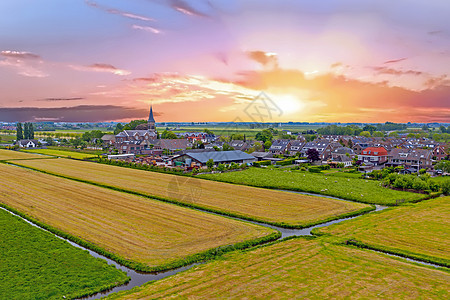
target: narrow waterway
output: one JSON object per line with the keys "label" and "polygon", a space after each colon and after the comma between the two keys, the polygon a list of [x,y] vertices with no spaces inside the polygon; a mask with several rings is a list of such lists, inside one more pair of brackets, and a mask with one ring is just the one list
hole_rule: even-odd
{"label": "narrow waterway", "polygon": [[[94,257],[104,259],[108,264],[113,265],[117,268],[126,272],[131,279],[128,283],[111,289],[106,291],[97,293],[88,297],[84,297],[79,299],[97,299],[119,291],[129,290],[137,286],[141,286],[147,282],[152,281],[159,280],[189,269],[202,263],[197,263],[171,270],[160,272],[148,273],[135,271],[112,260],[89,249],[83,247],[71,241],[56,235],[59,238],[64,240],[76,247],[87,251]],[[359,217],[360,216],[355,216],[351,217],[343,218],[301,229],[289,229],[252,221],[243,220],[233,217],[230,218],[243,221],[270,228],[277,230],[282,233],[280,239],[282,239],[293,236],[306,236],[311,235],[311,231],[315,228],[323,227]],[[43,230],[49,231],[41,227],[4,208],[0,207],[2,209],[9,212],[14,215],[20,217],[28,223]],[[441,267],[434,264],[419,261],[401,257],[404,259],[414,262],[436,267]],[[375,205],[376,209],[368,213],[382,210],[386,208],[385,206]],[[317,195],[309,193],[295,192],[298,193],[322,197],[322,195]],[[329,198],[337,199],[343,201],[348,201],[329,196]],[[400,257],[400,256],[389,254],[388,255]],[[204,213],[212,213],[206,211]]]}

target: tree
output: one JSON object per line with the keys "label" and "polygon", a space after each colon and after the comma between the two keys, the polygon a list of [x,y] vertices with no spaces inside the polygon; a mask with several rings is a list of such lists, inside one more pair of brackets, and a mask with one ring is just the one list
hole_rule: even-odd
{"label": "tree", "polygon": [[317,149],[313,148],[309,148],[311,149],[308,149],[306,153],[309,160],[313,161],[312,162],[320,160],[320,155]]}
{"label": "tree", "polygon": [[399,136],[397,132],[393,131],[394,132],[389,133],[389,137],[393,137],[398,138]]}
{"label": "tree", "polygon": [[441,170],[446,173],[450,173],[450,161],[442,161],[438,163],[437,163],[434,168],[436,170]]}
{"label": "tree", "polygon": [[235,150],[234,149],[234,148],[228,144],[226,143],[222,146],[222,150],[225,151]]}
{"label": "tree", "polygon": [[123,130],[134,130],[138,125],[147,123],[147,121],[145,120],[132,120],[130,123],[126,124],[123,128]]}
{"label": "tree", "polygon": [[271,147],[272,143],[269,139],[268,141],[264,142],[264,147],[265,149],[269,149]]}
{"label": "tree", "polygon": [[29,131],[30,139],[34,139],[34,127],[33,123],[29,123]]}
{"label": "tree", "polygon": [[362,131],[360,134],[360,136],[366,137],[370,137],[371,135],[372,134],[368,131]]}
{"label": "tree", "polygon": [[273,139],[273,135],[272,130],[268,129],[264,129],[263,131],[257,133],[255,137],[256,140],[261,141],[265,143],[267,141],[271,141]]}
{"label": "tree", "polygon": [[120,123],[118,123],[115,128],[114,131],[114,135],[116,135],[121,132],[123,131],[124,126]]}
{"label": "tree", "polygon": [[23,133],[24,139],[29,139],[29,123],[27,122],[25,123],[24,124],[24,128]]}
{"label": "tree", "polygon": [[424,124],[422,127],[423,132],[424,131],[428,131],[429,129],[427,125],[428,124]]}
{"label": "tree", "polygon": [[374,131],[372,134],[373,137],[384,137],[384,136],[383,132],[379,131]]}
{"label": "tree", "polygon": [[177,138],[176,134],[171,131],[165,130],[161,135],[161,139],[177,139]]}
{"label": "tree", "polygon": [[212,168],[214,166],[214,162],[213,159],[209,159],[206,163],[206,165],[208,168]]}
{"label": "tree", "polygon": [[367,125],[363,127],[363,131],[367,131],[371,133],[371,134],[378,129],[374,126],[372,125]]}
{"label": "tree", "polygon": [[212,135],[214,135],[214,133],[210,130],[205,128],[204,131],[206,133]]}
{"label": "tree", "polygon": [[20,123],[17,123],[16,137],[18,141],[23,139],[23,134],[22,123],[18,122]]}

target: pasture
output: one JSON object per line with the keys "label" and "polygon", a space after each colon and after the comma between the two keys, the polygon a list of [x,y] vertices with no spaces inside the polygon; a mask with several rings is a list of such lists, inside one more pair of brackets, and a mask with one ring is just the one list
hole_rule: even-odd
{"label": "pasture", "polygon": [[8,160],[25,159],[45,158],[49,158],[41,155],[40,155],[23,152],[11,150],[8,150],[0,149],[0,161]]}
{"label": "pasture", "polygon": [[4,205],[22,213],[56,233],[60,234],[132,268],[149,271],[172,268],[203,259],[215,252],[214,248],[232,245],[242,247],[275,238],[278,233],[271,229],[158,201],[61,178],[13,166],[0,164],[0,205]]}
{"label": "pasture", "polygon": [[279,169],[250,168],[240,172],[234,172],[213,174],[199,175],[202,178],[219,181],[252,186],[275,189],[279,189],[308,192],[322,194],[365,203],[385,205],[395,205],[397,200],[404,200],[405,202],[418,201],[425,198],[427,195],[389,189],[381,186],[381,182],[369,180],[342,177],[298,171],[290,171]]}
{"label": "pasture", "polygon": [[182,204],[217,212],[286,227],[304,227],[330,220],[339,218],[345,215],[352,215],[373,209],[363,204],[320,197],[309,196],[285,192],[223,183],[193,178],[159,173],[94,163],[61,159],[55,159],[40,163],[36,161],[21,161],[17,164],[72,178],[86,181],[104,186],[112,187]]}
{"label": "pasture", "polygon": [[63,150],[51,149],[33,149],[31,150],[22,150],[25,152],[32,153],[36,153],[53,156],[60,157],[68,158],[83,159],[95,157],[97,156],[93,154],[80,152]]}
{"label": "pasture", "polygon": [[420,299],[448,299],[450,295],[450,272],[417,265],[368,250],[333,244],[326,244],[317,239],[296,238],[240,253],[230,253],[222,258],[156,282],[152,282],[132,290],[111,295],[108,299],[160,299],[164,298],[201,299],[290,299],[294,298],[311,299]]}
{"label": "pasture", "polygon": [[34,227],[18,217],[0,209],[0,299],[60,299],[65,298],[70,299],[87,295],[127,282],[128,278],[125,272],[119,270],[102,260],[92,257],[88,252],[72,246],[68,243],[41,229]]}
{"label": "pasture", "polygon": [[415,204],[410,204],[375,213],[337,224],[326,227],[315,229],[313,232],[317,234],[323,234],[337,236],[349,240],[353,240],[371,248],[436,263],[443,265],[450,266],[450,197],[441,197],[434,199],[425,201]]}

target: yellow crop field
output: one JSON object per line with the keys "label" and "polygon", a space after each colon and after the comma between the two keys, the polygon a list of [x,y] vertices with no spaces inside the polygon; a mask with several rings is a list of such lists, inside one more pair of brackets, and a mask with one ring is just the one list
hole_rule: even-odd
{"label": "yellow crop field", "polygon": [[0,160],[7,160],[24,159],[43,158],[50,158],[47,156],[39,155],[23,152],[11,150],[8,150],[0,149]]}
{"label": "yellow crop field", "polygon": [[72,161],[64,159],[55,159],[42,162],[35,160],[17,162],[17,164],[69,177],[127,190],[174,201],[223,213],[283,226],[302,227],[337,218],[346,214],[354,214],[371,208],[369,205],[320,197],[309,196],[292,193],[211,181],[187,177],[159,173],[81,161]]}
{"label": "yellow crop field", "polygon": [[193,255],[222,246],[240,243],[247,243],[256,239],[263,239],[276,232],[271,229],[166,203],[69,180],[17,167],[0,164],[0,203],[12,208],[44,224],[91,244],[128,261],[140,263],[149,270],[160,266],[174,266]]}
{"label": "yellow crop field", "polygon": [[315,230],[319,234],[328,234],[359,242],[376,249],[416,258],[445,265],[450,267],[450,197],[441,197],[434,199],[425,201],[415,204],[411,204],[364,216],[344,222]]}
{"label": "yellow crop field", "polygon": [[367,250],[333,244],[328,244],[316,239],[297,238],[242,253],[232,253],[219,260],[213,261],[178,274],[140,287],[133,290],[110,295],[107,299],[164,299],[168,298],[197,299],[353,299],[448,299],[450,295],[450,272],[416,265]]}

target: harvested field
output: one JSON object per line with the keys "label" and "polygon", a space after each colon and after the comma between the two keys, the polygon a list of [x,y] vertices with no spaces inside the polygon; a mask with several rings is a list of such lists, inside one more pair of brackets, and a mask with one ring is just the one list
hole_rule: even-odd
{"label": "harvested field", "polygon": [[78,152],[74,151],[59,150],[53,149],[34,149],[32,150],[23,150],[30,153],[37,153],[41,154],[54,156],[59,157],[72,158],[79,159],[83,159],[95,157],[97,156],[89,153]]}
{"label": "harvested field", "polygon": [[315,233],[335,235],[350,240],[354,240],[372,248],[405,256],[411,257],[444,265],[450,266],[450,197],[441,197],[435,199],[424,201],[420,203],[406,205],[361,217],[337,224],[315,230]]}
{"label": "harvested field", "polygon": [[44,162],[34,161],[21,161],[17,164],[72,178],[91,182],[164,199],[168,199],[182,204],[206,209],[226,214],[287,227],[304,227],[341,217],[345,215],[357,214],[372,209],[370,206],[358,203],[304,195],[258,188],[229,184],[193,178],[146,171],[101,164],[63,159],[55,159]]}
{"label": "harvested field", "polygon": [[[271,239],[276,232],[267,228],[189,209],[133,195],[110,190],[17,167],[0,164],[0,203],[21,212],[43,224],[54,231],[61,232],[77,242],[80,238],[82,244],[131,267],[143,270],[149,270],[174,267],[195,261],[191,256],[222,246],[241,243],[241,246],[257,242],[256,239]],[[205,253],[196,257],[198,261],[211,253]]]}
{"label": "harvested field", "polygon": [[0,159],[1,161],[8,160],[25,159],[44,158],[50,158],[47,156],[45,156],[28,153],[24,152],[9,150],[0,149]]}
{"label": "harvested field", "polygon": [[159,299],[163,298],[204,299],[222,298],[227,299],[348,299],[448,299],[450,295],[450,272],[417,265],[371,251],[333,244],[325,244],[317,239],[296,238],[242,253],[231,253],[220,259],[153,283],[149,283],[134,290],[111,295],[108,299]]}

